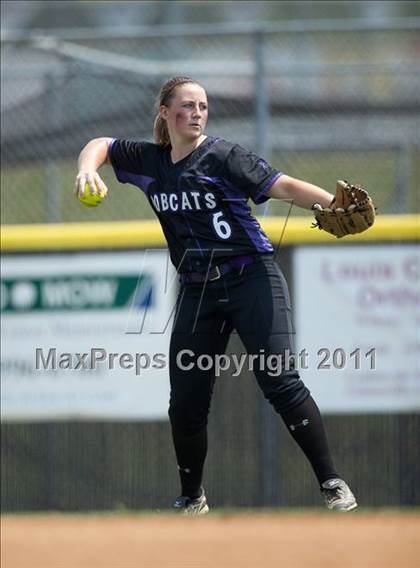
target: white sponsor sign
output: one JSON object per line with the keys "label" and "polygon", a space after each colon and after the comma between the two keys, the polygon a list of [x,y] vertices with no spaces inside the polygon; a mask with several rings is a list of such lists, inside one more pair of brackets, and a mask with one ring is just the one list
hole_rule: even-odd
{"label": "white sponsor sign", "polygon": [[301,370],[301,375],[322,410],[329,412],[364,412],[411,411],[420,409],[420,253],[416,245],[388,245],[371,246],[303,247],[296,250],[294,256],[294,296],[298,350],[307,352],[307,369]]}
{"label": "white sponsor sign", "polygon": [[2,420],[89,419],[147,420],[152,419],[167,419],[169,392],[168,363],[169,339],[177,286],[176,275],[164,250],[139,252],[69,253],[63,254],[11,256],[2,258],[1,302],[2,318]]}

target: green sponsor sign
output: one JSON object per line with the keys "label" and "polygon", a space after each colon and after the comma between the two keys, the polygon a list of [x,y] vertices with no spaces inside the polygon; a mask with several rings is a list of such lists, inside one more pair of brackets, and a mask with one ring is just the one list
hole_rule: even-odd
{"label": "green sponsor sign", "polygon": [[23,278],[7,278],[1,280],[1,312],[57,311],[122,309],[131,306],[138,309],[145,308],[153,304],[153,288],[151,276],[146,274],[140,275],[126,275],[91,274],[87,275],[81,275],[57,277]]}

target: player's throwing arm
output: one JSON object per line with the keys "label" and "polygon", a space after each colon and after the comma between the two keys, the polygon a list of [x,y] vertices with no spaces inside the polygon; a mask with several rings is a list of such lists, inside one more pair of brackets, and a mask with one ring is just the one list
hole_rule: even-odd
{"label": "player's throwing arm", "polygon": [[79,157],[78,164],[78,172],[75,183],[75,195],[83,205],[90,207],[98,206],[107,195],[108,191],[107,187],[99,175],[97,171],[101,166],[107,162],[108,149],[108,145],[112,138],[100,138],[90,141],[82,151]]}

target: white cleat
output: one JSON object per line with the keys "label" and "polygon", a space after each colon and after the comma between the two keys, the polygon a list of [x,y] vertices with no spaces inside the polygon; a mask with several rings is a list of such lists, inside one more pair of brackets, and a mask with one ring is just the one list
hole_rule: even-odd
{"label": "white cleat", "polygon": [[181,496],[176,499],[172,506],[172,509],[183,515],[188,516],[199,516],[207,514],[209,511],[209,509],[204,491],[201,496],[195,499],[191,499],[190,497],[186,496]]}
{"label": "white cleat", "polygon": [[358,507],[355,497],[347,484],[342,479],[336,478],[334,479],[330,479],[324,482],[321,486],[321,493],[323,494],[326,505],[328,509],[341,512],[348,512],[353,510]]}

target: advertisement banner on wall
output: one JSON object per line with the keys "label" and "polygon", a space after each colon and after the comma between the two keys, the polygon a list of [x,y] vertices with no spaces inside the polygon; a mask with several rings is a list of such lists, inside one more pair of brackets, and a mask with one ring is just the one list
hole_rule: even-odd
{"label": "advertisement banner on wall", "polygon": [[384,412],[416,411],[420,409],[420,253],[418,246],[394,244],[365,246],[311,246],[298,248],[294,254],[294,303],[298,360],[302,377],[322,410],[333,413]]}
{"label": "advertisement banner on wall", "polygon": [[2,420],[95,419],[138,420],[167,419],[169,392],[168,365],[169,338],[178,283],[166,250],[151,251],[49,254],[6,256],[2,260],[1,295],[2,327]]}

